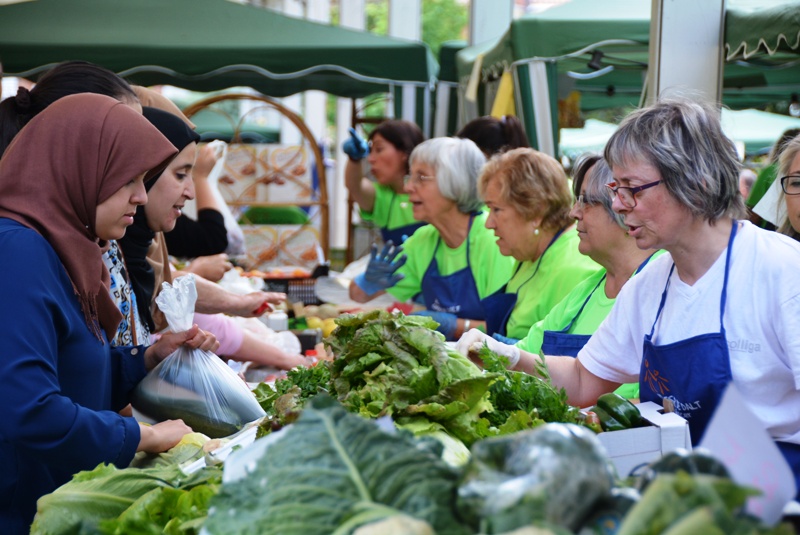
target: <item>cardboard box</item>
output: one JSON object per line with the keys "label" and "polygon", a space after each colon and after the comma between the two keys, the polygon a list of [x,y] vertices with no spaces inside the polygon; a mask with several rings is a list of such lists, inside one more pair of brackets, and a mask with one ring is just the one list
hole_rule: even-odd
{"label": "cardboard box", "polygon": [[681,448],[691,450],[691,441],[688,423],[685,419],[674,413],[664,413],[661,406],[652,402],[645,402],[637,405],[643,418],[653,425],[619,431],[601,433],[597,435],[600,441],[606,449],[621,478],[627,477],[631,470],[644,463],[652,462],[668,452]]}

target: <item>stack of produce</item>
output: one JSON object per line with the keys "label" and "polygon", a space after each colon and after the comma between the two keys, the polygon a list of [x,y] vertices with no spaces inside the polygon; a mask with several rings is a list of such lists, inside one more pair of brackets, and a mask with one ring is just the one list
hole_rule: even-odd
{"label": "stack of produce", "polygon": [[[580,423],[583,417],[578,409],[568,405],[565,392],[554,389],[548,380],[522,373],[507,370],[498,356],[486,349],[482,355],[490,371],[485,373],[461,354],[448,348],[441,334],[435,332],[436,323],[430,318],[376,310],[356,315],[344,315],[335,320],[338,326],[327,341],[335,357],[332,363],[322,362],[312,371],[291,371],[285,380],[277,381],[274,389],[264,384],[255,391],[273,426],[292,420],[306,399],[321,391],[336,397],[349,410],[369,418],[391,416],[398,427],[411,430],[415,435],[434,434],[447,441],[450,436],[468,446],[481,438],[514,432],[548,422]],[[543,365],[539,372],[546,377],[546,370]]]}

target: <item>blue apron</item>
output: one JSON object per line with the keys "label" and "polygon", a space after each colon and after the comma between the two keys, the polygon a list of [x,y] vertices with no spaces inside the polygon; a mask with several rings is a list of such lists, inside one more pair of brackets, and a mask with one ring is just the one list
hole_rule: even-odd
{"label": "blue apron", "polygon": [[423,296],[428,310],[448,312],[455,315],[459,318],[484,320],[484,312],[470,265],[470,254],[469,235],[475,214],[470,217],[466,249],[467,267],[446,276],[440,275],[436,258],[436,253],[441,242],[441,236],[438,240],[431,263],[423,276],[421,286]]}
{"label": "blue apron", "polygon": [[720,301],[720,332],[708,333],[657,347],[652,341],[654,330],[665,304],[670,279],[675,267],[673,262],[661,299],[658,311],[649,335],[645,335],[643,346],[643,358],[640,371],[640,401],[652,401],[662,405],[662,398],[668,398],[674,403],[676,412],[688,421],[693,445],[698,444],[726,386],[732,381],[730,358],[723,320],[726,298],[732,248],[739,222],[734,219],[728,244],[723,285]]}
{"label": "blue apron", "polygon": [[795,479],[796,492],[795,501],[800,501],[800,444],[791,443],[780,441],[775,441],[776,444],[791,468]]}
{"label": "blue apron", "polygon": [[[403,243],[403,237],[409,237],[419,228],[425,225],[425,222],[417,222],[392,229],[382,228],[380,230],[383,241],[386,244],[390,239],[395,245],[399,245]],[[390,220],[391,215],[395,199],[397,194],[393,192],[389,207],[387,219],[387,225]]]}
{"label": "blue apron", "polygon": [[581,350],[591,337],[591,334],[569,334],[569,331],[595,292],[605,280],[605,274],[600,280],[586,299],[578,311],[566,327],[559,331],[551,331],[545,330],[543,333],[543,341],[541,347],[542,353],[546,355],[566,356],[577,357],[578,352]]}
{"label": "blue apron", "polygon": [[[566,229],[561,229],[556,233],[539,258],[533,274],[517,288],[517,291],[513,293],[506,293],[507,284],[491,295],[482,300],[482,305],[485,311],[485,315],[487,334],[491,335],[498,334],[505,338],[508,321],[516,305],[519,291],[522,287],[533,279],[538,272],[541,263],[547,251],[563,232]],[[521,268],[523,264],[521,262],[517,267],[512,279]]]}
{"label": "blue apron", "polygon": [[[594,293],[606,279],[605,274],[586,299],[576,314],[565,328],[559,331],[544,331],[541,351],[546,355],[566,356],[577,357],[578,352],[581,350],[591,337],[591,334],[570,334],[569,332],[575,322],[582,312]],[[651,255],[639,265],[633,275],[637,274],[645,267],[652,257]]]}

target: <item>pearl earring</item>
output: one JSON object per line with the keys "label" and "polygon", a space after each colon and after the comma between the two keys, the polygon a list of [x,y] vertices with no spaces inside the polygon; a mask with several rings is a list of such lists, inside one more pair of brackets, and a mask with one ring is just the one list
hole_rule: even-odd
{"label": "pearl earring", "polygon": [[534,231],[534,235],[538,236],[540,232],[539,229],[540,228],[535,228]]}

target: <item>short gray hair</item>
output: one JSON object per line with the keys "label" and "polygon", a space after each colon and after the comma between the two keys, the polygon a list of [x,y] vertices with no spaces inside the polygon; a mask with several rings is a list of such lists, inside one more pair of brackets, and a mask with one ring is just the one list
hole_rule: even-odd
{"label": "short gray hair", "polygon": [[627,162],[646,162],[657,169],[669,194],[696,216],[713,223],[724,216],[745,217],[746,212],[743,199],[738,188],[738,176],[741,167],[734,144],[722,131],[718,111],[704,104],[684,99],[664,99],[649,107],[637,110],[626,117],[606,145],[604,156],[611,167],[623,165]]}
{"label": "short gray hair", "polygon": [[591,201],[603,206],[609,217],[623,229],[628,229],[624,222],[624,215],[613,211],[611,191],[605,186],[614,180],[610,167],[602,155],[593,153],[588,153],[581,156],[574,167],[573,182],[573,192],[576,198],[580,195],[581,190],[585,183],[585,196]]}
{"label": "short gray hair", "polygon": [[411,166],[416,162],[430,165],[434,170],[438,187],[443,196],[456,202],[460,213],[472,213],[483,205],[478,195],[477,182],[481,170],[486,161],[484,154],[472,140],[446,137],[441,137],[428,140],[416,146],[412,152],[409,161]]}

